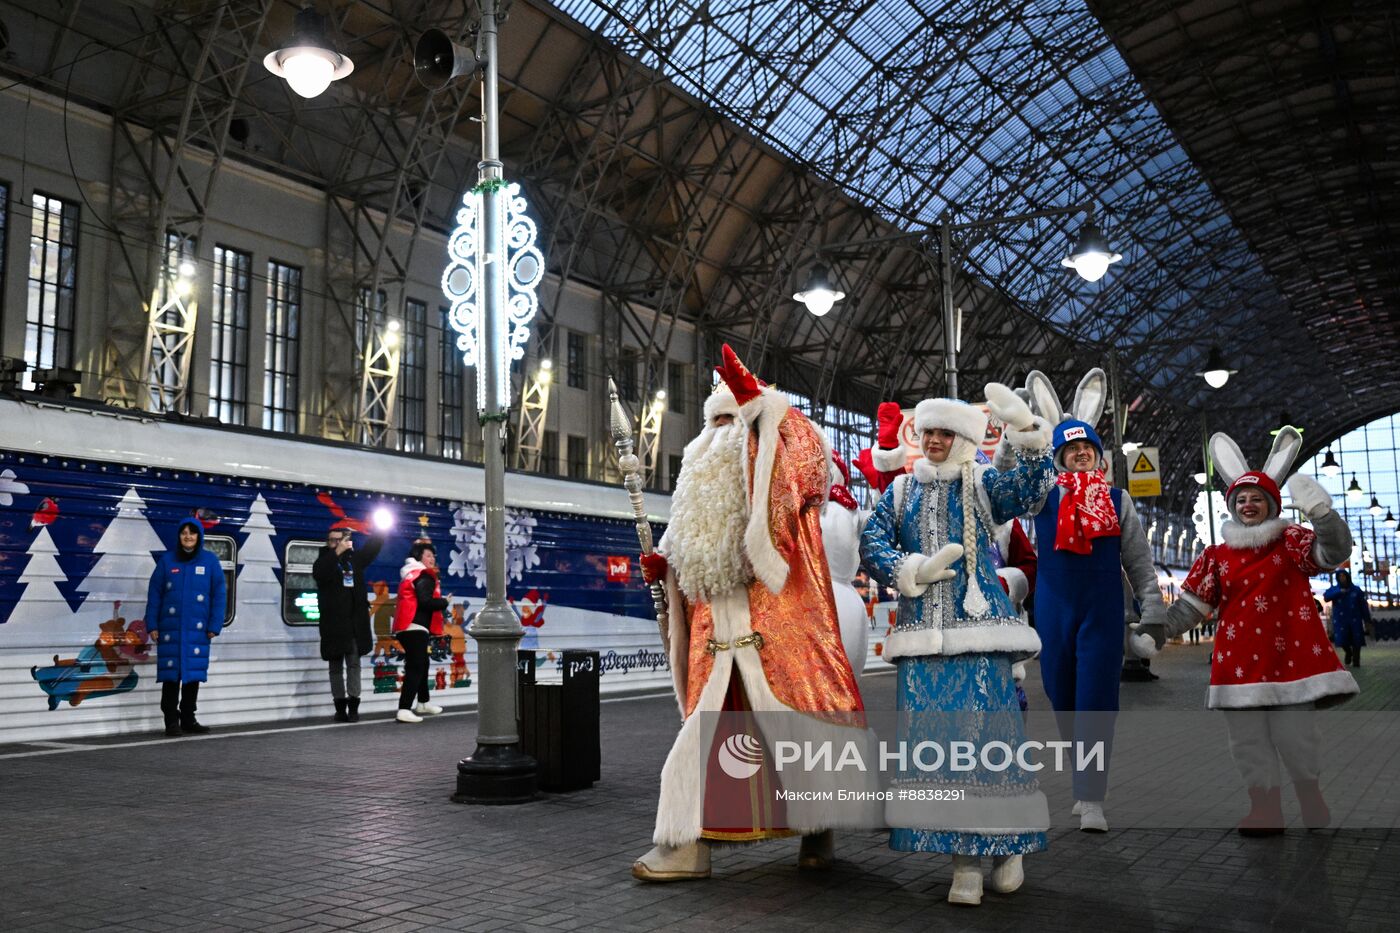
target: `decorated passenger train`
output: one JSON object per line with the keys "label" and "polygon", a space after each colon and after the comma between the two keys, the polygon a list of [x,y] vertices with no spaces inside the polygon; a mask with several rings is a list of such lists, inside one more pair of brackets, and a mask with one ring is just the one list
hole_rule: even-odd
{"label": "decorated passenger train", "polygon": [[[435,701],[451,710],[476,702],[476,646],[465,630],[485,596],[484,472],[477,466],[308,439],[177,422],[83,405],[0,399],[0,743],[152,731],[161,727],[153,655],[144,615],[146,587],[158,555],[173,546],[179,522],[194,516],[225,570],[228,598],[224,632],[213,644],[209,680],[200,694],[200,720],[216,725],[330,716],[327,665],[320,659],[312,562],[333,527],[368,532],[373,511],[383,508],[395,519],[385,546],[366,574],[376,644],[364,663],[364,713],[395,707],[403,655],[389,632],[400,567],[416,537],[434,542],[442,569],[442,590],[453,601],[444,636],[433,642],[430,681]],[[523,649],[534,650],[546,674],[564,649],[578,647],[601,652],[603,693],[662,690],[671,683],[649,596],[638,580],[636,535],[626,494],[620,487],[511,473],[506,484],[508,595],[524,626]],[[660,526],[668,519],[669,498],[647,494],[648,517]]]}

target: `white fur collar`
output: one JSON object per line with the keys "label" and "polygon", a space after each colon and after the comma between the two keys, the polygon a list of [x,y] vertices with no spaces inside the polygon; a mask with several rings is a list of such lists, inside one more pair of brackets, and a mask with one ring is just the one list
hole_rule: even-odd
{"label": "white fur collar", "polygon": [[1260,549],[1272,543],[1283,533],[1289,522],[1281,518],[1273,518],[1253,526],[1246,526],[1236,521],[1228,521],[1221,527],[1226,546],[1237,549]]}
{"label": "white fur collar", "polygon": [[[953,462],[933,463],[926,458],[922,458],[914,462],[913,469],[913,477],[921,483],[929,483],[936,479],[948,482],[961,479],[963,462]],[[974,477],[979,477],[990,465],[973,462],[972,467]]]}

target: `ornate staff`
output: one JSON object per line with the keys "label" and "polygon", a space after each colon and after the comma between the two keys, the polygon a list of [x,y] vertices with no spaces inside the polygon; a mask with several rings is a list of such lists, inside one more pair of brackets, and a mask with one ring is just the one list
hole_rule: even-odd
{"label": "ornate staff", "polygon": [[[610,404],[610,428],[613,440],[618,452],[618,466],[632,506],[636,529],[642,556],[654,553],[651,527],[646,517],[642,489],[641,461],[633,452],[634,444],[630,417],[620,401],[615,384],[610,376],[608,381]],[[670,651],[666,595],[662,584],[658,582],[649,585],[663,647],[669,657]]]}

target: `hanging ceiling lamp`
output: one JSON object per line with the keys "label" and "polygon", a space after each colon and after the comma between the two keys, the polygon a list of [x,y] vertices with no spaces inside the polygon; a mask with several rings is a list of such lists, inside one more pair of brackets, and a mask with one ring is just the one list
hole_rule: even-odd
{"label": "hanging ceiling lamp", "polygon": [[1358,501],[1363,497],[1364,493],[1357,480],[1356,474],[1354,472],[1352,479],[1346,490],[1346,494],[1348,498],[1354,501]]}
{"label": "hanging ceiling lamp", "polygon": [[1341,466],[1335,458],[1333,454],[1332,449],[1329,444],[1324,460],[1320,466],[1320,472],[1327,476],[1332,477],[1339,475],[1341,471]]}
{"label": "hanging ceiling lamp", "polygon": [[1379,517],[1383,511],[1382,507],[1373,492],[1368,510],[1372,516]]}
{"label": "hanging ceiling lamp", "polygon": [[1218,346],[1211,346],[1204,369],[1198,373],[1207,383],[1211,388],[1218,389],[1224,386],[1232,375],[1238,371],[1227,368],[1220,350]]}
{"label": "hanging ceiling lamp", "polygon": [[809,312],[818,317],[823,316],[829,312],[836,302],[844,298],[846,294],[830,285],[827,266],[820,264],[814,264],[809,274],[806,287],[793,295],[793,299],[805,304]]}
{"label": "hanging ceiling lamp", "polygon": [[1395,529],[1397,526],[1397,521],[1392,512],[1387,508],[1385,519],[1384,517],[1382,524],[1388,529]]}
{"label": "hanging ceiling lamp", "polygon": [[327,35],[325,19],[309,5],[297,12],[292,38],[282,49],[269,53],[263,60],[264,65],[270,72],[285,79],[294,92],[305,98],[314,98],[324,92],[331,82],[348,76],[354,69],[353,60],[337,51]]}
{"label": "hanging ceiling lamp", "polygon": [[1090,216],[1085,222],[1068,257],[1062,259],[1061,265],[1066,268],[1072,268],[1085,280],[1092,283],[1101,280],[1111,265],[1122,260],[1122,255],[1111,249],[1097,224]]}

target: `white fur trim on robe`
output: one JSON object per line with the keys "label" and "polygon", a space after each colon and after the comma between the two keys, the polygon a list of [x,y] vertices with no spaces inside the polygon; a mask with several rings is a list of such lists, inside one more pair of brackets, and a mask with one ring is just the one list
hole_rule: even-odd
{"label": "white fur trim on robe", "polygon": [[871,452],[871,462],[876,469],[885,472],[893,472],[903,469],[907,464],[909,457],[909,453],[904,446],[891,449],[873,448]]}
{"label": "white fur trim on robe", "polygon": [[1025,574],[1021,569],[1011,566],[1005,566],[997,570],[998,576],[1007,583],[1007,594],[1015,608],[1020,611],[1029,592],[1028,580]]}
{"label": "white fur trim on robe", "polygon": [[[787,558],[774,546],[771,533],[769,500],[779,435],[777,427],[791,406],[787,399],[773,389],[764,389],[761,394],[740,406],[740,417],[752,428],[756,426],[758,433],[758,451],[752,462],[752,489],[750,515],[744,538],[746,552],[756,577],[774,594],[780,593],[785,585],[789,569]],[[747,455],[744,459],[747,471],[750,462]]]}
{"label": "white fur trim on robe", "polygon": [[1254,683],[1227,685],[1212,685],[1208,688],[1207,707],[1213,709],[1243,709],[1306,703],[1329,697],[1349,697],[1359,693],[1359,688],[1350,671],[1338,670],[1318,674],[1293,681]]}
{"label": "white fur trim on robe", "polygon": [[928,589],[930,584],[917,582],[916,575],[924,563],[931,559],[929,555],[910,553],[902,560],[896,573],[896,587],[902,596],[913,598],[921,597]]}
{"label": "white fur trim on robe", "polygon": [[[776,736],[786,740],[812,743],[814,747],[830,741],[836,761],[847,744],[854,742],[863,762],[879,762],[875,737],[868,729],[828,722],[793,710],[777,699],[767,682],[757,648],[748,647],[717,651],[712,672],[699,697],[695,712],[685,720],[662,769],[659,801],[653,841],[659,845],[682,845],[698,840],[703,827],[706,768],[719,716],[702,714],[720,712],[733,673],[739,676],[748,702],[768,743]],[[876,791],[879,785],[878,769],[871,767],[864,772],[818,768],[809,772],[790,765],[777,774],[784,789],[813,793],[815,800],[785,800],[788,828],[807,834],[834,828],[869,829],[883,826],[883,804],[876,801],[833,803],[839,790]],[[751,632],[747,587],[738,587],[711,602],[715,640],[731,643]],[[764,755],[771,756],[774,750],[768,745]],[[820,799],[828,791],[832,800]]]}
{"label": "white fur trim on robe", "polygon": [[1013,654],[1019,658],[1029,658],[1041,650],[1041,642],[1035,630],[1015,619],[1014,623],[970,626],[958,628],[913,628],[895,631],[886,637],[881,656],[891,663],[902,657],[1001,652]]}

